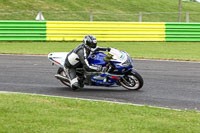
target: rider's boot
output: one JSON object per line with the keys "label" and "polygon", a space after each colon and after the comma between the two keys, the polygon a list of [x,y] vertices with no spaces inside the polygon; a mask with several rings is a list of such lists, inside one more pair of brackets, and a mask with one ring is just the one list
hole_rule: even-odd
{"label": "rider's boot", "polygon": [[68,68],[64,67],[64,70],[66,74],[66,77],[69,78],[70,82],[70,87],[71,85],[72,90],[76,90],[81,88],[79,83],[78,80],[77,75],[76,77],[76,72],[74,68]]}
{"label": "rider's boot", "polygon": [[72,90],[76,90],[81,88],[79,83],[77,79],[77,77],[71,80],[71,86]]}

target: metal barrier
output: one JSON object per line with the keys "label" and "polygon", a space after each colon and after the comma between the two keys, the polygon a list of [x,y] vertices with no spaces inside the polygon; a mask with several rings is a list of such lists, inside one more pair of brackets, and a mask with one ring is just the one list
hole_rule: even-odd
{"label": "metal barrier", "polygon": [[75,22],[51,21],[47,21],[47,40],[58,41],[82,41],[83,37],[88,34],[91,34],[96,36],[99,42],[100,41],[165,41],[165,23],[142,23],[136,22],[138,23],[132,22]]}
{"label": "metal barrier", "polygon": [[0,40],[10,41],[23,40],[35,40],[39,41],[46,40],[46,22],[36,21],[0,21]]}
{"label": "metal barrier", "polygon": [[85,22],[79,21],[75,22],[65,21],[0,21],[0,40],[9,41],[29,41],[27,40],[34,41],[82,41],[83,37],[90,34],[96,36],[99,41],[200,41],[200,23],[155,23],[146,22],[144,23],[134,22]]}
{"label": "metal barrier", "polygon": [[200,23],[166,23],[166,41],[200,41]]}

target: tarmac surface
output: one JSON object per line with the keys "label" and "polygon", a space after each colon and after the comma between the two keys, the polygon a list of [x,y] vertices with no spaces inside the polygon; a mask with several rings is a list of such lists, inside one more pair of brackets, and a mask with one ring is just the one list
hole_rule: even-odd
{"label": "tarmac surface", "polygon": [[69,97],[92,99],[111,101],[129,103],[147,105],[170,108],[179,109],[197,110],[200,111],[200,63],[190,62],[163,61],[149,60],[134,60],[135,67],[142,76],[144,80],[144,85],[142,89],[137,91],[129,91],[121,87],[94,87],[86,86],[82,89],[78,91],[73,91],[69,88],[64,86],[61,82],[54,78],[58,68],[57,66],[52,66],[50,62],[46,56],[34,56],[12,55],[0,55],[0,91],[18,92],[49,95]]}

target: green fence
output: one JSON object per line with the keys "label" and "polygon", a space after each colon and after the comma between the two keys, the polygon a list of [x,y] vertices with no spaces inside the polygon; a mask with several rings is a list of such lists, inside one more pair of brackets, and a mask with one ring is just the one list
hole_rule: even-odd
{"label": "green fence", "polygon": [[200,23],[166,23],[165,26],[165,40],[168,41],[200,41]]}
{"label": "green fence", "polygon": [[10,41],[21,40],[30,40],[30,41],[34,40],[41,41],[46,40],[46,22],[36,21],[0,21],[0,40]]}

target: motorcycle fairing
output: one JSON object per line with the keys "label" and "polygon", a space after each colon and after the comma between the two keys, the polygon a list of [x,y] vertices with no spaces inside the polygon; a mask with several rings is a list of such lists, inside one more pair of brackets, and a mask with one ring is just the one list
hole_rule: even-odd
{"label": "motorcycle fairing", "polygon": [[55,52],[57,53],[52,53],[48,54],[48,57],[52,63],[54,63],[60,66],[60,67],[64,67],[65,60],[68,53],[69,52]]}
{"label": "motorcycle fairing", "polygon": [[93,85],[98,86],[111,86],[115,84],[117,80],[118,80],[124,75],[112,75],[108,73],[104,73],[102,74],[97,76],[93,76],[91,79],[91,80],[93,83]]}
{"label": "motorcycle fairing", "polygon": [[88,58],[88,62],[92,65],[100,65],[104,67],[107,63],[104,61],[104,57],[107,57],[105,56],[107,55],[102,52],[98,52],[90,54]]}

